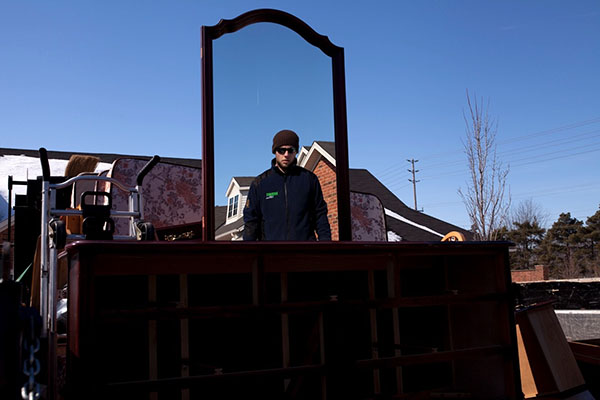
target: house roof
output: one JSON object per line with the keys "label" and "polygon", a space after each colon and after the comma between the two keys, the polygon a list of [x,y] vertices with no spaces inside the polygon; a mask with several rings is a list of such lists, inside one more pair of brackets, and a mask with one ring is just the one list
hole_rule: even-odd
{"label": "house roof", "polygon": [[[410,208],[399,199],[386,187],[366,169],[350,169],[349,179],[350,183],[350,190],[354,192],[360,192],[372,194],[378,197],[386,210],[386,219],[387,229],[393,231],[399,235],[405,240],[410,241],[439,241],[441,237],[451,231],[458,231],[464,234],[468,239],[472,239],[472,235],[469,231]],[[440,235],[430,232],[432,231],[436,232]]]}
{"label": "house roof", "polygon": [[325,141],[316,141],[316,143],[334,158],[335,158],[336,154],[335,153],[335,142]]}
{"label": "house roof", "polygon": [[310,147],[303,146],[298,156],[298,165],[313,171],[320,159],[324,158],[334,166],[336,165],[335,152],[335,145],[333,142],[321,141],[314,141]]}
{"label": "house roof", "polygon": [[[40,162],[34,160],[39,159],[39,150],[23,149],[0,148],[0,184],[0,221],[8,217],[7,210],[8,186],[7,177],[12,174],[16,180],[23,180],[21,172],[15,173],[18,170],[24,170],[28,171],[28,176],[41,175],[41,166]],[[83,154],[97,156],[100,160],[99,168],[104,169],[108,169],[111,163],[117,159],[122,158],[132,158],[145,160],[149,160],[150,156],[101,153],[67,152],[65,151],[47,151],[50,162],[51,174],[57,174],[62,175],[67,162],[73,154]],[[196,159],[180,158],[162,157],[161,162],[181,165],[201,169],[201,159]],[[14,192],[19,194],[21,189],[16,187]],[[29,170],[32,162],[35,162],[35,167]],[[30,167],[27,168],[22,167],[24,163]],[[25,156],[22,160],[20,156]]]}
{"label": "house roof", "polygon": [[234,177],[233,179],[237,181],[238,185],[241,187],[250,186],[250,184],[254,181],[255,177]]}
{"label": "house roof", "polygon": [[7,232],[8,224],[8,218],[7,218],[3,220],[0,220],[0,233],[3,234],[6,230]]}
{"label": "house roof", "polygon": [[[115,160],[121,158],[132,158],[145,159],[149,160],[151,156],[132,155],[105,153],[71,152],[59,151],[51,151],[47,151],[48,157],[50,159],[68,160],[73,154],[83,154],[95,156],[99,158],[100,162],[111,163]],[[164,162],[178,164],[192,167],[201,168],[201,159],[179,158],[165,157],[161,157],[161,161]],[[0,156],[11,155],[23,155],[33,157],[39,157],[39,150],[21,149],[0,148]]]}
{"label": "house roof", "polygon": [[252,182],[255,178],[256,177],[232,177],[226,191],[226,197],[230,197],[234,188],[236,183],[239,188],[249,187]]}
{"label": "house roof", "polygon": [[215,227],[219,228],[223,225],[225,224],[227,211],[227,206],[215,206]]}
{"label": "house roof", "polygon": [[244,221],[243,218],[240,218],[229,224],[221,224],[215,233],[215,237],[219,236],[226,233],[236,230],[240,228],[244,225]]}

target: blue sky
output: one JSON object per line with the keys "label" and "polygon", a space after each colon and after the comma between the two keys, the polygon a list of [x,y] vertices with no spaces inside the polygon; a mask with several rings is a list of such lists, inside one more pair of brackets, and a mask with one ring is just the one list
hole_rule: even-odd
{"label": "blue sky", "polygon": [[[600,201],[600,1],[382,1],[360,2],[336,1],[191,1],[23,1],[1,0],[0,9],[0,147],[124,153],[181,157],[201,157],[200,28],[255,8],[277,8],[292,13],[345,49],[350,167],[368,169],[410,206],[414,203],[406,159],[418,159],[418,206],[429,214],[464,227],[470,225],[457,189],[466,185],[466,161],[461,144],[466,131],[463,116],[466,89],[490,102],[490,113],[498,120],[498,157],[511,168],[508,178],[513,205],[528,198],[541,205],[552,222],[566,210],[581,220],[595,213]],[[256,153],[236,139],[230,142],[228,160],[245,168]],[[266,169],[271,156],[267,145],[263,165],[252,164],[252,171]]]}

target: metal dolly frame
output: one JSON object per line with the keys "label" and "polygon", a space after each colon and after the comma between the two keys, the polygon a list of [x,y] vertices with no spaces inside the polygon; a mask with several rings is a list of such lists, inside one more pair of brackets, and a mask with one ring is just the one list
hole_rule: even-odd
{"label": "metal dolly frame", "polygon": [[[50,172],[46,148],[40,148],[40,157],[42,165],[43,179],[42,188],[41,243],[40,294],[40,313],[42,317],[42,326],[41,337],[56,337],[56,319],[58,264],[58,251],[67,239],[78,240],[85,239],[87,235],[79,234],[65,234],[64,225],[56,223],[61,216],[83,215],[84,210],[70,209],[56,209],[57,190],[66,188],[79,181],[104,181],[113,184],[122,191],[129,193],[128,211],[122,211],[110,210],[110,218],[130,218],[129,235],[113,235],[114,240],[138,240],[142,239],[151,240],[153,235],[153,228],[143,221],[143,204],[142,187],[143,179],[160,160],[160,157],[155,155],[142,169],[136,177],[136,186],[130,188],[114,178],[88,175],[80,175],[69,179],[61,183],[50,183]],[[152,236],[144,238],[141,225],[152,231]],[[101,192],[93,192],[97,195]]]}

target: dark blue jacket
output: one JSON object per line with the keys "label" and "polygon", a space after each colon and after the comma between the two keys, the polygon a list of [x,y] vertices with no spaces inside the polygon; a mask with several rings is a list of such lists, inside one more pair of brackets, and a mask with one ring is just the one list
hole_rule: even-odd
{"label": "dark blue jacket", "polygon": [[315,230],[318,235],[319,240],[331,240],[331,232],[327,217],[327,205],[324,201],[319,181],[315,174],[294,164],[285,174],[280,171],[273,160],[271,169],[264,172],[255,179],[251,185],[244,210],[244,227],[243,236],[244,240],[277,240],[316,241]]}

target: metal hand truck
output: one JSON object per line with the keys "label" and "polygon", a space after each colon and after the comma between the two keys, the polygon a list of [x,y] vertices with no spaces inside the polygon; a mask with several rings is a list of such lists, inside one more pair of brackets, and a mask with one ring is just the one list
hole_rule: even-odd
{"label": "metal hand truck", "polygon": [[[41,244],[40,295],[40,312],[43,320],[41,336],[56,335],[56,315],[57,293],[58,263],[58,250],[63,248],[68,240],[81,240],[85,239],[100,240],[154,240],[154,229],[151,223],[143,221],[143,211],[142,188],[143,179],[160,160],[160,156],[154,156],[142,169],[136,176],[136,187],[129,187],[114,178],[91,175],[80,175],[59,183],[51,183],[49,163],[46,149],[40,147],[39,151],[42,167],[43,180],[42,187]],[[106,181],[128,194],[128,210],[112,210],[112,199],[110,193],[104,192],[84,192],[81,196],[81,209],[57,209],[57,191],[71,186],[78,181]],[[65,221],[61,220],[60,216],[83,216],[83,230],[81,234],[67,234]],[[113,235],[114,225],[112,218],[129,218],[129,235]],[[89,198],[100,198],[101,196],[108,200],[103,204],[91,204],[87,202]]]}

